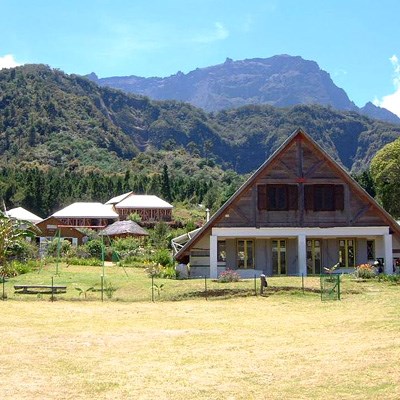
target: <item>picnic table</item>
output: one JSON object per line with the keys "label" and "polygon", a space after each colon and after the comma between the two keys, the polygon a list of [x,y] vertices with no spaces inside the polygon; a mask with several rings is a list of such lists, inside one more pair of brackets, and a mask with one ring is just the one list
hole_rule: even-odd
{"label": "picnic table", "polygon": [[53,285],[23,284],[25,285],[14,285],[15,293],[30,294],[40,294],[38,293],[47,294],[51,294],[66,293],[67,286]]}

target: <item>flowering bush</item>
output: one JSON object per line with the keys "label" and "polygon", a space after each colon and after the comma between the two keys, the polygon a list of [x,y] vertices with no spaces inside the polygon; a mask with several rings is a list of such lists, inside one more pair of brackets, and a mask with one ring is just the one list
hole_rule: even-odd
{"label": "flowering bush", "polygon": [[218,278],[218,282],[224,283],[231,282],[238,282],[240,279],[240,275],[236,272],[230,269],[227,269],[221,273]]}
{"label": "flowering bush", "polygon": [[376,274],[375,270],[373,266],[367,263],[363,264],[361,264],[356,267],[354,276],[359,279],[368,279],[373,278]]}

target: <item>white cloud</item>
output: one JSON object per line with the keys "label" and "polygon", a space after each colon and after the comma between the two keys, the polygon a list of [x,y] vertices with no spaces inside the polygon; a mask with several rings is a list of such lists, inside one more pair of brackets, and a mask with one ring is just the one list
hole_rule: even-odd
{"label": "white cloud", "polygon": [[12,68],[20,65],[22,64],[17,63],[17,62],[12,54],[8,54],[2,57],[0,55],[0,69],[7,68]]}
{"label": "white cloud", "polygon": [[393,80],[394,89],[394,93],[384,96],[380,99],[375,98],[373,102],[377,106],[385,108],[394,113],[400,117],[400,65],[398,57],[394,55],[389,59],[392,64],[394,69]]}
{"label": "white cloud", "polygon": [[229,35],[229,31],[228,30],[223,24],[219,22],[215,22],[214,25],[214,29],[212,32],[206,33],[196,36],[193,40],[194,42],[201,43],[209,43],[217,41],[226,39]]}

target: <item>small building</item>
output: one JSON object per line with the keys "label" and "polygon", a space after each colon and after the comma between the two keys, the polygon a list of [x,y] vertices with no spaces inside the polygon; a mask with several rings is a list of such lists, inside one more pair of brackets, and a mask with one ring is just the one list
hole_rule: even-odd
{"label": "small building", "polygon": [[99,230],[104,228],[118,219],[118,214],[113,209],[111,205],[107,205],[97,202],[76,202],[56,212],[52,216],[58,219],[62,225],[77,227],[81,228],[85,227],[90,229]]}
{"label": "small building", "polygon": [[84,239],[86,235],[78,229],[68,226],[64,225],[60,220],[52,216],[51,216],[36,224],[36,225],[40,232],[37,236],[37,244],[39,245],[39,249],[40,253],[43,253],[48,243],[58,238],[62,240],[66,240],[70,241],[73,246],[77,246],[84,243]]}
{"label": "small building", "polygon": [[112,198],[105,205],[112,205],[118,214],[121,221],[122,220],[126,220],[129,215],[134,213],[138,214],[143,222],[172,221],[172,212],[173,206],[155,195],[138,195],[131,192]]}
{"label": "small building", "polygon": [[280,147],[238,190],[186,244],[181,243],[174,258],[181,263],[189,263],[192,276],[209,276],[214,279],[227,268],[235,270],[243,277],[252,277],[256,274],[278,275],[312,275],[324,272],[324,268],[339,264],[338,273],[353,272],[357,265],[382,259],[385,274],[392,274],[394,257],[400,257],[400,225],[377,202],[362,189],[356,181],[309,136],[299,128]]}
{"label": "small building", "polygon": [[41,222],[43,219],[22,207],[17,207],[6,211],[5,213],[8,217],[16,219],[30,222],[34,224]]}
{"label": "small building", "polygon": [[132,221],[127,220],[125,221],[117,221],[107,227],[98,233],[101,235],[106,236],[113,238],[138,237],[144,237],[149,235],[148,232],[136,223]]}

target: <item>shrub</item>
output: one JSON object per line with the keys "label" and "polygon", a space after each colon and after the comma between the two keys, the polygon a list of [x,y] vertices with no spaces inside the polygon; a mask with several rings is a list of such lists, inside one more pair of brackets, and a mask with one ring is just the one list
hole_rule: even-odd
{"label": "shrub", "polygon": [[90,256],[101,259],[102,257],[103,245],[102,241],[98,239],[93,239],[95,240],[89,240],[86,244],[85,246],[87,251],[90,255]]}
{"label": "shrub", "polygon": [[172,259],[170,252],[168,249],[161,249],[156,252],[152,258],[154,262],[155,262],[162,265],[164,267],[166,267],[172,265],[173,262]]}
{"label": "shrub", "polygon": [[365,264],[361,264],[356,267],[355,272],[354,274],[357,279],[370,279],[376,276],[375,268],[373,266],[367,263]]}
{"label": "shrub", "polygon": [[51,256],[57,257],[59,251],[60,256],[64,256],[69,252],[71,247],[71,243],[67,240],[61,240],[61,242],[58,238],[54,238],[47,246],[46,251],[46,255]]}
{"label": "shrub", "polygon": [[31,242],[24,240],[19,243],[18,249],[17,247],[15,254],[15,259],[21,261],[25,261],[29,260],[34,259],[38,256],[38,247],[35,243],[31,241]]}
{"label": "shrub", "polygon": [[131,213],[128,217],[127,219],[136,223],[140,224],[142,220],[142,217],[137,213]]}
{"label": "shrub", "polygon": [[176,279],[177,277],[177,273],[174,267],[172,266],[164,266],[158,263],[149,263],[146,268],[146,271],[149,277],[161,278],[168,279]]}
{"label": "shrub", "polygon": [[218,278],[218,282],[223,283],[233,282],[237,282],[240,281],[240,275],[236,272],[230,269],[227,269],[221,273]]}
{"label": "shrub", "polygon": [[32,260],[25,262],[16,261],[16,260],[12,262],[7,264],[7,265],[2,267],[1,270],[0,275],[8,278],[28,273],[39,269],[40,267],[40,262],[35,260]]}

